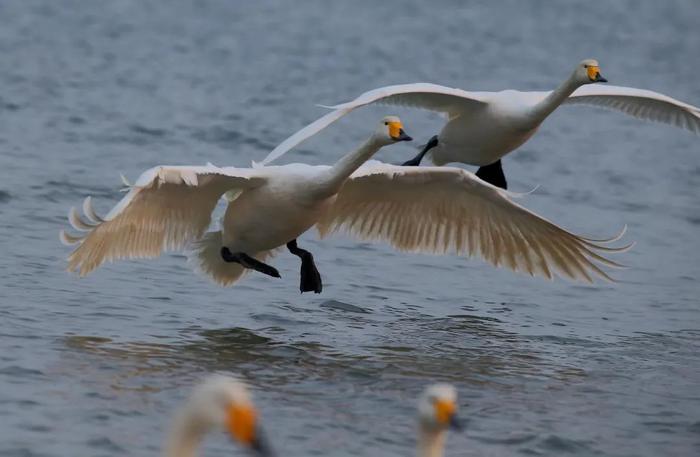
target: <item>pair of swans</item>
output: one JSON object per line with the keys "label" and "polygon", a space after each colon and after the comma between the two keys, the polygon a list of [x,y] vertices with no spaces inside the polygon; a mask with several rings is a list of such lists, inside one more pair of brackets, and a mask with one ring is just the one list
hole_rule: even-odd
{"label": "pair of swans", "polygon": [[375,103],[421,108],[442,113],[447,116],[447,122],[439,133],[430,140],[419,154],[403,165],[418,165],[429,150],[435,165],[457,162],[480,166],[476,176],[500,188],[508,188],[500,159],[527,141],[554,110],[563,104],[587,104],[620,111],[633,117],[670,124],[700,134],[700,108],[682,102],[656,92],[628,87],[604,86],[596,83],[607,82],[601,75],[598,61],[587,59],[578,64],[570,76],[554,91],[528,92],[509,90],[498,92],[472,92],[426,83],[388,86],[369,91],[349,102],[333,106],[323,106],[333,110],[289,137],[272,150],[260,164],[268,164],[305,140],[316,134],[355,109]]}
{"label": "pair of swans", "polygon": [[[204,166],[160,166],[144,172],[125,197],[103,218],[96,214],[88,197],[83,205],[85,220],[72,208],[68,220],[82,234],[74,235],[61,232],[63,243],[78,245],[68,258],[68,269],[86,275],[106,261],[127,258],[157,257],[166,249],[182,249],[190,245],[190,261],[221,286],[232,284],[250,269],[274,277],[280,277],[279,271],[266,262],[278,248],[285,247],[301,259],[300,292],[322,292],[322,280],[311,253],[299,247],[295,239],[315,225],[322,236],[341,229],[362,239],[378,239],[386,241],[399,250],[480,255],[495,266],[503,265],[513,270],[550,278],[556,273],[570,278],[592,281],[593,275],[611,279],[601,266],[620,266],[599,254],[625,251],[629,246],[616,248],[606,245],[620,236],[607,240],[594,240],[573,234],[515,203],[512,194],[482,181],[473,174],[460,168],[396,166],[369,160],[382,147],[410,139],[398,117],[388,116],[383,119],[365,142],[331,166],[314,166],[303,164],[247,168]],[[224,194],[229,199],[221,230],[205,233],[210,224],[212,211]]]}
{"label": "pair of swans", "polygon": [[[246,385],[234,378],[221,375],[214,375],[195,388],[190,398],[175,419],[166,443],[165,457],[195,457],[197,448],[206,434],[216,429],[225,431],[237,442],[262,457],[269,457],[273,455],[271,448],[262,435],[257,412]],[[418,408],[419,431],[418,436],[418,457],[442,457],[447,432],[449,428],[461,428],[457,415],[458,406],[456,391],[453,386],[446,384],[435,384],[428,387],[419,399]]]}

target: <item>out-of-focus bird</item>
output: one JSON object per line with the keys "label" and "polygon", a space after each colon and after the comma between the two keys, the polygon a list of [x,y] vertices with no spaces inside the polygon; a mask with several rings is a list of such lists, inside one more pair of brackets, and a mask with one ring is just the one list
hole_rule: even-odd
{"label": "out-of-focus bird", "polygon": [[419,424],[417,452],[418,457],[442,457],[448,430],[451,429],[462,430],[462,425],[457,415],[458,406],[456,389],[451,384],[433,384],[427,388],[419,399],[418,408],[418,418]]}
{"label": "out-of-focus bird", "polygon": [[[593,83],[608,82],[601,76],[598,61],[587,58],[577,65],[571,75],[552,91],[525,91],[507,90],[498,92],[468,91],[427,83],[420,83],[386,86],[366,92],[350,102],[325,107],[334,110],[289,137],[272,150],[261,163],[266,165],[352,111],[360,107],[376,103],[420,108],[446,114],[448,120],[438,135],[434,136],[417,156],[403,165],[418,165],[429,149],[435,165],[457,162],[480,166],[476,174],[482,179],[501,188],[507,188],[507,182],[501,166],[501,158],[527,141],[551,113],[562,104],[586,104],[619,111],[637,118],[669,124],[700,134],[700,108],[652,91],[628,87],[592,85]],[[588,147],[598,147],[593,143]]]}
{"label": "out-of-focus bird", "polygon": [[273,455],[269,446],[262,435],[257,411],[245,384],[233,377],[221,375],[212,375],[195,388],[187,402],[175,417],[164,448],[164,457],[195,457],[199,445],[207,433],[216,429],[225,431],[237,442],[262,457],[269,457]]}

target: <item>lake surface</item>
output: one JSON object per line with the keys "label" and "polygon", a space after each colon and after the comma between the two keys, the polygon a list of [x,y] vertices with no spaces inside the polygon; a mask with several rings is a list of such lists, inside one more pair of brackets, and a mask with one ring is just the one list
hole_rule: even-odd
{"label": "lake surface", "polygon": [[[283,279],[251,275],[233,288],[220,288],[191,273],[181,254],[107,265],[82,280],[64,271],[68,249],[58,242],[58,230],[67,227],[66,211],[90,194],[102,215],[121,197],[119,172],[132,179],[155,164],[205,164],[246,166],[325,111],[313,104],[343,102],[369,89],[388,84],[427,81],[474,90],[553,89],[582,58],[596,57],[610,83],[652,89],[700,106],[700,6],[696,0],[659,2],[486,2],[364,1],[346,2],[116,1],[106,2],[17,0],[0,2],[0,348],[0,456],[100,456],[157,455],[171,416],[196,380],[213,371],[237,372],[253,386],[266,429],[280,455],[412,455],[416,396],[431,381],[455,383],[468,429],[449,437],[447,455],[700,456],[700,139],[688,132],[586,107],[565,107],[554,113],[532,140],[503,162],[513,190],[524,191],[541,186],[522,203],[574,232],[597,237],[612,235],[628,224],[626,239],[638,244],[618,258],[630,268],[612,272],[619,282],[589,285],[534,279],[491,267],[477,259],[406,254],[339,236],[320,241],[308,232],[299,243],[314,253],[325,282],[323,295],[298,294],[298,259],[286,252],[273,260]],[[418,144],[437,132],[442,120],[434,114],[404,109],[375,107],[358,111],[283,158],[283,162],[330,163],[364,139],[381,115],[398,114]],[[244,455],[219,433],[205,442],[205,455]],[[415,145],[403,144],[382,150],[376,158],[397,163],[413,155]]]}

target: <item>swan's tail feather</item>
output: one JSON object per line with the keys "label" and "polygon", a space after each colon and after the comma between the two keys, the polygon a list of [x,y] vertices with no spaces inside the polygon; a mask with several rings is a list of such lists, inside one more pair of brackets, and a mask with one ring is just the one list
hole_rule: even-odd
{"label": "swan's tail feather", "polygon": [[215,282],[222,286],[227,286],[232,284],[238,280],[245,273],[245,269],[240,264],[224,262],[220,252],[222,247],[222,231],[208,232],[200,239],[194,242],[187,254],[188,262],[192,264],[196,270],[207,276]]}
{"label": "swan's tail feather", "polygon": [[[218,284],[222,286],[230,286],[239,280],[248,270],[237,263],[224,262],[220,252],[223,245],[221,231],[214,232],[208,232],[201,238],[193,243],[187,253],[188,262],[193,265],[195,269],[211,279]],[[250,255],[259,260],[263,261],[272,255],[274,251],[267,251]]]}

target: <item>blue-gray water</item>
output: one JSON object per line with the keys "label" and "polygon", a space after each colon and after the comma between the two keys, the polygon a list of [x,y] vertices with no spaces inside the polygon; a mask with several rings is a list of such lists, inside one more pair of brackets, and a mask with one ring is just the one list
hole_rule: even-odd
{"label": "blue-gray water", "polygon": [[[320,241],[310,232],[300,243],[314,252],[326,285],[322,295],[298,295],[298,259],[286,253],[273,260],[284,277],[279,281],[253,274],[233,288],[222,289],[191,273],[181,255],[105,266],[84,280],[64,272],[67,249],[57,241],[68,209],[92,194],[102,214],[121,197],[119,171],[132,179],[155,164],[249,165],[287,136],[324,112],[313,104],[342,102],[370,88],[393,83],[428,81],[474,90],[553,89],[581,58],[596,57],[610,83],[656,90],[700,105],[700,6],[697,1],[540,2],[316,1],[15,1],[0,2],[0,348],[0,454],[4,456],[99,456],[156,455],[171,414],[198,378],[217,369],[238,372],[253,385],[267,431],[281,455],[411,455],[415,396],[428,382],[452,381],[459,388],[462,413],[470,421],[465,433],[450,435],[447,455],[691,456],[700,452],[700,139],[688,132],[586,107],[565,107],[556,112],[529,143],[503,162],[514,190],[541,187],[523,203],[569,229],[593,236],[613,235],[625,224],[636,247],[619,259],[631,267],[614,273],[620,283],[584,285],[519,276],[472,259],[400,254],[388,248],[338,237]],[[402,109],[372,108],[358,111],[284,159],[328,164],[363,138],[381,115],[398,113],[418,143],[436,132],[441,120],[433,114]],[[218,433],[205,442],[207,455],[232,455],[231,444]],[[414,153],[409,145],[383,149],[379,158],[398,163]]]}

